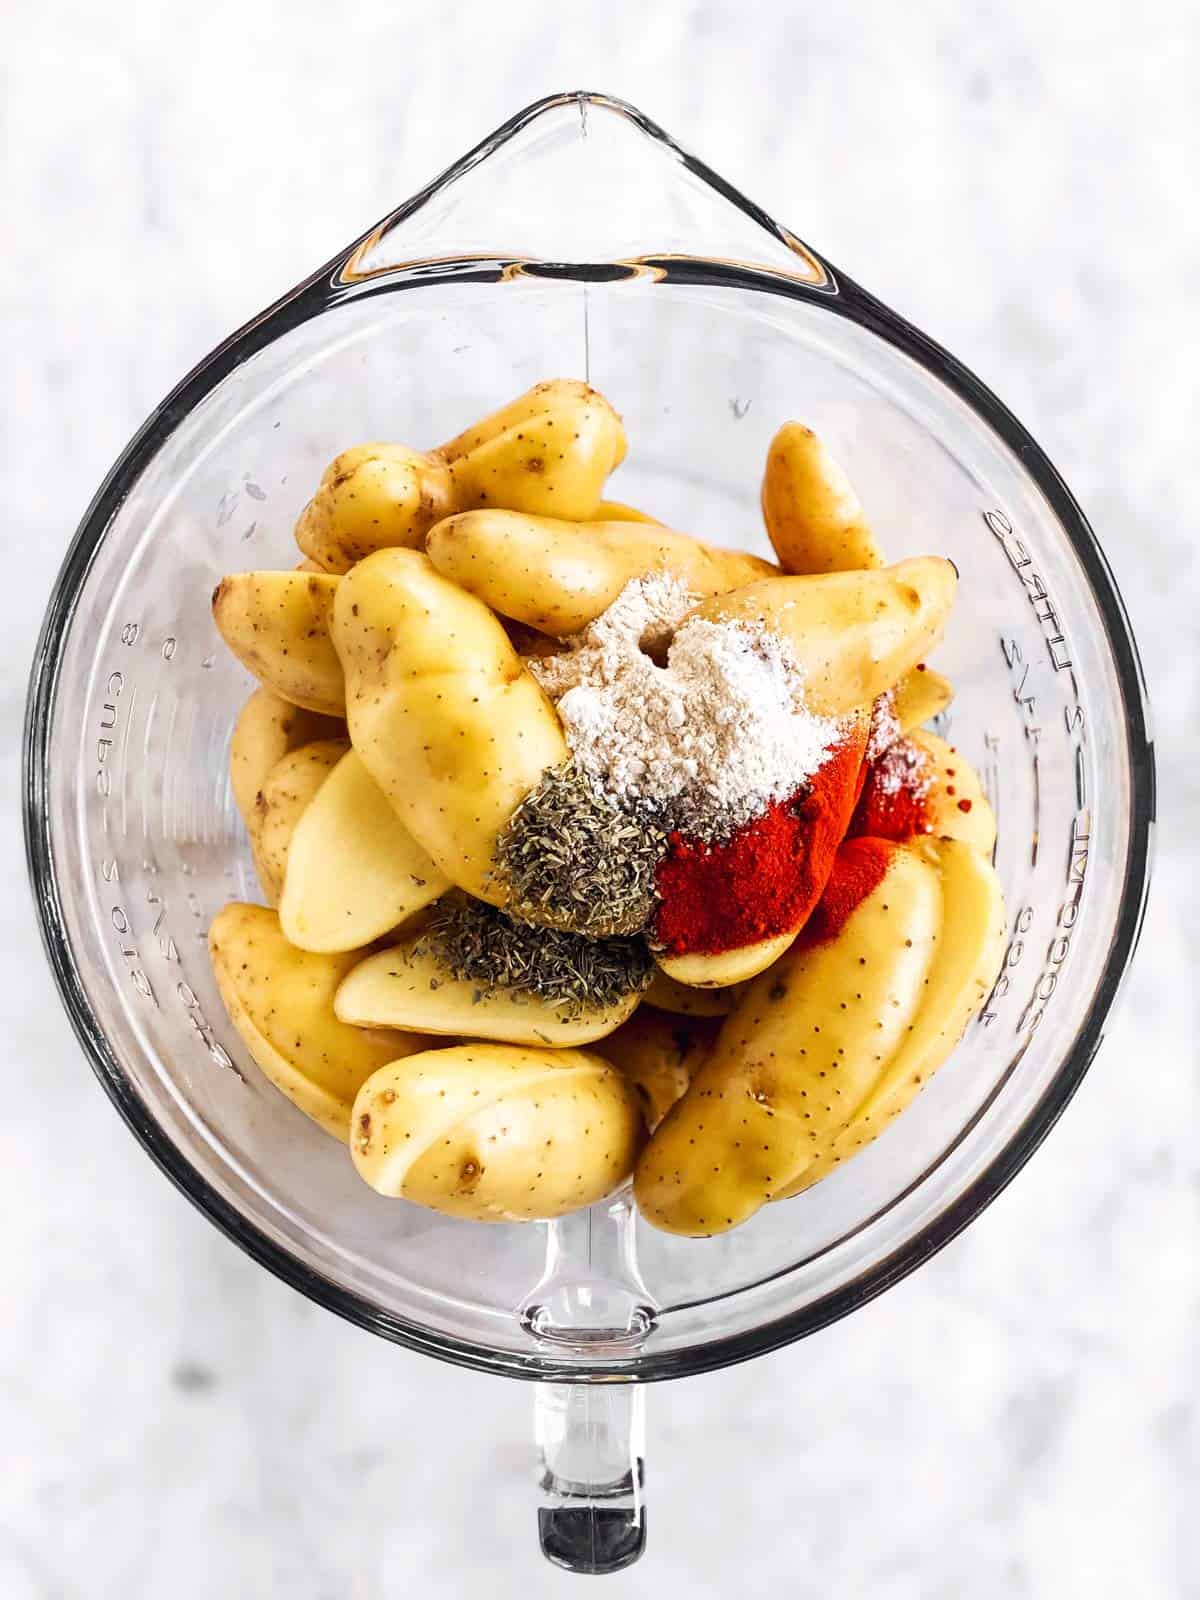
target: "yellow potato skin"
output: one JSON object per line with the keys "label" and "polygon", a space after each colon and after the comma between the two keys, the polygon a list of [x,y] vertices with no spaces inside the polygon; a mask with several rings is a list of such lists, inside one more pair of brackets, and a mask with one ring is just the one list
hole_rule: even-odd
{"label": "yellow potato skin", "polygon": [[673,956],[662,952],[655,952],[655,961],[662,973],[678,984],[699,989],[722,989],[745,982],[772,966],[796,939],[796,929],[783,934],[749,945],[711,954],[697,953]]}
{"label": "yellow potato skin", "polygon": [[631,579],[653,572],[667,572],[679,577],[696,596],[719,594],[774,573],[771,564],[749,554],[713,547],[656,524],[626,520],[574,522],[501,510],[478,510],[448,518],[431,530],[426,545],[431,560],[442,573],[504,615],[551,635],[575,634],[608,608]]}
{"label": "yellow potato skin", "polygon": [[331,634],[344,668],[351,739],[366,768],[412,834],[450,880],[479,897],[503,905],[506,890],[494,873],[495,842],[515,809],[548,769],[565,761],[568,749],[554,708],[517,655],[501,625],[485,605],[439,574],[425,555],[409,550],[383,550],[365,559],[340,581]]}
{"label": "yellow potato skin", "polygon": [[846,1126],[823,1147],[794,1183],[772,1198],[781,1200],[812,1186],[874,1139],[904,1110],[956,1046],[970,1018],[981,1008],[998,974],[1005,947],[1006,919],[1001,887],[995,871],[978,850],[962,840],[944,839],[923,846],[939,871],[943,900],[942,930],[927,973],[920,1006],[902,1042]]}
{"label": "yellow potato skin", "polygon": [[953,689],[948,679],[928,666],[919,665],[901,676],[893,691],[893,710],[903,734],[908,734],[947,708],[953,699]]}
{"label": "yellow potato skin", "polygon": [[761,494],[762,511],[768,534],[785,572],[798,575],[868,570],[884,567],[884,559],[849,480],[815,433],[799,422],[787,422],[778,430],[769,447]]}
{"label": "yellow potato skin", "polygon": [[348,1137],[351,1107],[361,1085],[382,1066],[406,1054],[428,1048],[431,1041],[422,1035],[354,1028],[338,1021],[333,1010],[333,994],[358,955],[317,956],[295,950],[282,935],[275,912],[261,906],[231,903],[214,918],[208,937],[210,957],[222,999],[236,1029],[262,1073],[317,1124],[342,1141]]}
{"label": "yellow potato skin", "polygon": [[626,439],[620,417],[605,398],[582,381],[561,379],[544,381],[442,446],[437,453],[449,463],[455,511],[481,506],[502,507],[538,515],[585,519],[594,515],[607,477],[625,457]]}
{"label": "yellow potato skin", "polygon": [[660,519],[623,502],[612,500],[601,500],[593,516],[586,520],[595,521],[620,521],[654,525],[662,525]]}
{"label": "yellow potato skin", "polygon": [[256,825],[251,835],[261,884],[272,904],[277,903],[283,889],[291,841],[302,816],[332,770],[349,750],[348,741],[344,738],[315,741],[287,754],[272,769],[258,794],[256,806]]}
{"label": "yellow potato skin", "polygon": [[806,672],[805,695],[810,708],[825,715],[839,715],[870,702],[889,689],[925,656],[940,638],[955,595],[957,579],[953,564],[939,557],[919,557],[874,571],[855,571],[812,576],[768,578],[703,602],[691,614],[714,620],[737,620],[759,624],[785,640]]}
{"label": "yellow potato skin", "polygon": [[320,952],[357,950],[390,932],[451,888],[450,882],[412,837],[355,752],[346,746],[295,823],[288,850],[279,909],[281,926],[287,938],[299,948]]}
{"label": "yellow potato skin", "polygon": [[605,1008],[574,1013],[529,994],[514,993],[500,987],[482,989],[478,984],[453,976],[418,932],[364,960],[345,976],[334,1003],[339,1018],[360,1025],[414,1029],[437,1035],[466,1036],[534,1046],[568,1047],[587,1044],[613,1031],[633,1013],[641,998],[634,992]]}
{"label": "yellow potato skin", "polygon": [[407,1057],[377,1071],[360,1089],[353,1109],[350,1150],[359,1175],[381,1194],[411,1201],[452,1216],[487,1222],[544,1220],[585,1207],[607,1196],[630,1174],[641,1139],[641,1117],[634,1095],[617,1070],[599,1056],[584,1051],[536,1049],[482,1043],[469,1043]]}
{"label": "yellow potato skin", "polygon": [[812,947],[798,947],[747,987],[688,1090],[654,1134],[638,1165],[634,1188],[640,1210],[652,1225],[673,1233],[704,1237],[739,1225],[799,1175],[823,1145],[843,1128],[901,1042],[918,1006],[942,916],[938,871],[918,850],[897,846],[884,880],[848,918],[838,938]]}
{"label": "yellow potato skin", "polygon": [[226,576],[215,588],[212,599],[214,621],[225,642],[242,664],[279,697],[293,704],[330,717],[342,717],[346,708],[342,668],[329,636],[329,619],[340,578],[327,574],[274,571],[256,571]]}
{"label": "yellow potato skin", "polygon": [[479,506],[502,506],[534,513],[586,519],[595,515],[605,479],[624,456],[625,437],[619,416],[602,395],[576,380],[551,380],[535,387],[438,448],[423,452],[396,443],[366,443],[340,453],[325,471],[316,493],[301,514],[294,531],[298,546],[320,570],[340,574],[371,553],[382,548],[422,548],[429,529],[444,517]]}
{"label": "yellow potato skin", "polygon": [[289,752],[311,742],[345,735],[345,725],[341,721],[309,712],[282,699],[264,686],[256,690],[245,703],[234,727],[229,754],[230,781],[235,804],[244,824],[249,828],[255,815],[257,795],[271,769]]}
{"label": "yellow potato skin", "polygon": [[685,1016],[667,1013],[642,1005],[622,1026],[596,1043],[596,1051],[620,1070],[639,1098],[648,1131],[652,1132],[674,1104],[686,1091],[692,1074],[699,1066],[716,1037],[720,1022],[715,1017]]}
{"label": "yellow potato skin", "polygon": [[453,509],[452,483],[446,463],[437,456],[389,443],[368,443],[340,453],[326,469],[317,491],[300,516],[295,529],[296,543],[308,558],[330,573],[343,573],[373,550],[394,546],[420,548],[429,528]]}

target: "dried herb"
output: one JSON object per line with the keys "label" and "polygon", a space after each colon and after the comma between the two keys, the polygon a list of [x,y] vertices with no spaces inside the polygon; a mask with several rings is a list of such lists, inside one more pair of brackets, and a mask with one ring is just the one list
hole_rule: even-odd
{"label": "dried herb", "polygon": [[628,804],[606,793],[571,763],[550,771],[518,808],[498,842],[497,859],[510,891],[512,913],[523,920],[595,937],[634,933],[645,926],[655,908],[655,871],[668,846],[666,832],[653,808]]}
{"label": "dried herb", "polygon": [[449,897],[438,905],[422,938],[422,944],[432,950],[458,978],[487,988],[500,988],[537,997],[560,1008],[570,1017],[586,1009],[604,1008],[648,987],[653,967],[645,942],[639,938],[592,939],[573,933],[518,922],[492,906],[465,896]]}

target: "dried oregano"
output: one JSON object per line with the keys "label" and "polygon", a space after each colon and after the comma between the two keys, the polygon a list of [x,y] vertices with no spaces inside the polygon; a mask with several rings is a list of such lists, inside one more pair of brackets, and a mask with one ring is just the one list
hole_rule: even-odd
{"label": "dried oregano", "polygon": [[439,903],[422,937],[422,944],[430,948],[458,979],[478,985],[481,995],[493,987],[537,997],[573,1015],[585,1009],[604,1008],[648,987],[653,964],[642,938],[588,938],[581,935],[517,922],[495,907],[466,896],[451,896]]}
{"label": "dried oregano", "polygon": [[496,858],[510,894],[510,908],[515,916],[550,927],[596,937],[635,933],[647,924],[655,905],[655,873],[667,847],[667,836],[651,808],[629,806],[603,791],[571,763],[549,771],[517,809],[499,841]]}

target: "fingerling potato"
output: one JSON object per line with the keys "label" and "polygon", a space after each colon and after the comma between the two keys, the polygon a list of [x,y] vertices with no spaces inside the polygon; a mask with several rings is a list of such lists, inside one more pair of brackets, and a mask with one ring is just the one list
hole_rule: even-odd
{"label": "fingerling potato", "polygon": [[329,636],[329,619],[340,578],[327,574],[273,571],[256,571],[226,576],[215,588],[212,599],[214,621],[225,642],[243,665],[281,698],[312,711],[334,717],[344,716],[345,698],[342,668]]}
{"label": "fingerling potato", "polygon": [[[837,937],[812,947],[799,941],[779,963],[748,986],[686,1093],[656,1131],[637,1168],[634,1194],[648,1222],[669,1232],[698,1236],[722,1232],[744,1221],[776,1193],[786,1188],[846,1125],[902,1041],[917,1012],[941,923],[942,899],[937,869],[918,849],[896,845],[883,881],[851,914]],[[854,841],[843,852],[862,848]]]}
{"label": "fingerling potato", "polygon": [[805,696],[810,708],[824,715],[841,715],[852,708],[869,704],[922,659],[941,636],[954,597],[957,579],[953,564],[939,557],[920,557],[874,571],[858,571],[795,577],[770,577],[701,603],[690,615],[760,624],[787,642],[805,673]]}
{"label": "fingerling potato", "polygon": [[358,950],[393,929],[448,890],[451,883],[414,839],[372,778],[357,753],[343,746],[294,826],[287,855],[279,913],[284,936],[301,949],[322,953]]}
{"label": "fingerling potato", "polygon": [[666,952],[655,952],[655,961],[663,974],[677,984],[698,989],[721,989],[744,982],[767,969],[782,956],[797,936],[795,929],[759,942],[712,954],[702,953],[671,955]]}
{"label": "fingerling potato", "polygon": [[384,550],[365,559],[342,579],[332,623],[332,637],[345,671],[349,728],[355,750],[410,832],[449,879],[480,898],[503,905],[506,890],[494,870],[495,842],[520,802],[547,770],[567,760],[567,746],[553,706],[518,657],[501,625],[484,604],[438,573],[425,555],[409,550]]}
{"label": "fingerling potato", "polygon": [[249,697],[237,719],[231,740],[229,756],[230,781],[235,804],[244,824],[249,828],[255,815],[257,795],[271,769],[290,751],[318,740],[345,736],[345,722],[307,711],[284,700],[267,688],[261,686]]}
{"label": "fingerling potato", "polygon": [[466,1043],[414,1055],[381,1068],[361,1087],[354,1105],[350,1149],[357,1171],[379,1194],[408,1200],[449,1215],[479,1221],[529,1221],[553,1218],[602,1200],[630,1175],[641,1137],[641,1116],[632,1091],[612,1065],[591,1052]]}
{"label": "fingerling potato", "polygon": [[451,474],[441,457],[389,443],[368,443],[340,453],[327,468],[316,493],[301,514],[294,533],[300,550],[330,573],[344,573],[360,559],[378,549],[393,546],[420,548],[429,528],[453,509]]}
{"label": "fingerling potato", "polygon": [[953,688],[946,677],[923,664],[919,664],[899,678],[893,691],[893,710],[902,734],[908,734],[946,709],[953,699]]}
{"label": "fingerling potato", "polygon": [[333,994],[358,955],[314,955],[294,949],[281,933],[276,913],[264,907],[234,903],[226,906],[213,921],[208,936],[210,957],[222,999],[234,1025],[259,1069],[302,1111],[338,1139],[348,1138],[351,1106],[362,1083],[380,1067],[411,1052],[427,1049],[433,1041],[418,1034],[355,1028],[338,1021],[333,1010]]}
{"label": "fingerling potato", "polygon": [[761,494],[764,523],[784,571],[799,575],[869,570],[884,567],[884,559],[849,480],[816,434],[799,422],[787,422],[778,430],[769,447]]}
{"label": "fingerling potato", "polygon": [[981,1008],[998,973],[1005,946],[1005,912],[999,879],[988,861],[974,847],[960,840],[945,839],[927,842],[921,849],[938,869],[942,895],[942,924],[923,987],[921,1003],[903,1039],[843,1129],[821,1147],[797,1180],[774,1199],[784,1199],[814,1184],[874,1139],[903,1111],[956,1046],[970,1018]]}
{"label": "fingerling potato", "polygon": [[272,904],[277,903],[282,893],[291,843],[301,818],[333,769],[349,749],[348,740],[342,739],[316,741],[286,755],[273,767],[258,794],[256,808],[256,825],[252,833],[261,883]]}
{"label": "fingerling potato", "polygon": [[720,594],[775,572],[770,563],[745,553],[703,545],[690,537],[652,523],[617,521],[579,523],[500,510],[477,510],[448,518],[430,531],[427,542],[428,554],[438,570],[500,613],[559,637],[577,632],[607,609],[630,580],[651,572],[671,572],[698,596]]}
{"label": "fingerling potato", "polygon": [[486,988],[473,981],[455,977],[423,934],[416,934],[362,961],[349,973],[339,989],[334,1007],[341,1020],[367,1026],[401,1027],[437,1035],[464,1036],[520,1044],[564,1047],[589,1043],[613,1031],[632,1014],[641,997],[635,992],[608,1006],[580,1010],[551,1003],[531,993],[498,987]]}

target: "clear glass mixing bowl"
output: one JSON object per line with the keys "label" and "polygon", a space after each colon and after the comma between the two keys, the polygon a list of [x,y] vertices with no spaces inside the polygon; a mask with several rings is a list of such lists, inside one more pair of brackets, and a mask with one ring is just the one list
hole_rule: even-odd
{"label": "clear glass mixing bowl", "polygon": [[[34,666],[26,739],[27,848],[41,927],[62,995],[86,1054],[130,1127],[171,1178],[252,1256],[323,1305],[397,1342],[487,1371],[541,1379],[542,1544],[564,1566],[608,1571],[636,1557],[643,1537],[639,1383],[699,1372],[767,1351],[830,1323],[904,1275],[960,1230],[1020,1168],[1064,1106],[1093,1056],[1140,926],[1153,805],[1153,766],[1137,655],[1111,575],[1078,506],[1034,441],[971,373],[692,159],[632,108],[602,96],[570,93],[534,105],[212,354],[151,416],[103,484],[71,548],[52,599]],[[225,771],[230,727],[251,683],[214,634],[208,595],[224,572],[294,564],[291,525],[330,456],[356,441],[386,437],[429,446],[543,377],[585,375],[624,413],[632,449],[611,491],[698,535],[767,552],[756,496],[768,438],[785,417],[811,422],[848,468],[890,557],[945,552],[961,571],[960,602],[937,662],[958,689],[942,729],[980,767],[999,820],[998,857],[1012,937],[996,991],[952,1059],[899,1122],[835,1176],[725,1237],[698,1242],[653,1233],[618,1200],[560,1224],[490,1227],[461,1223],[371,1193],[338,1147],[263,1081],[227,1021],[205,956],[206,925],[223,902],[257,895]]]}

